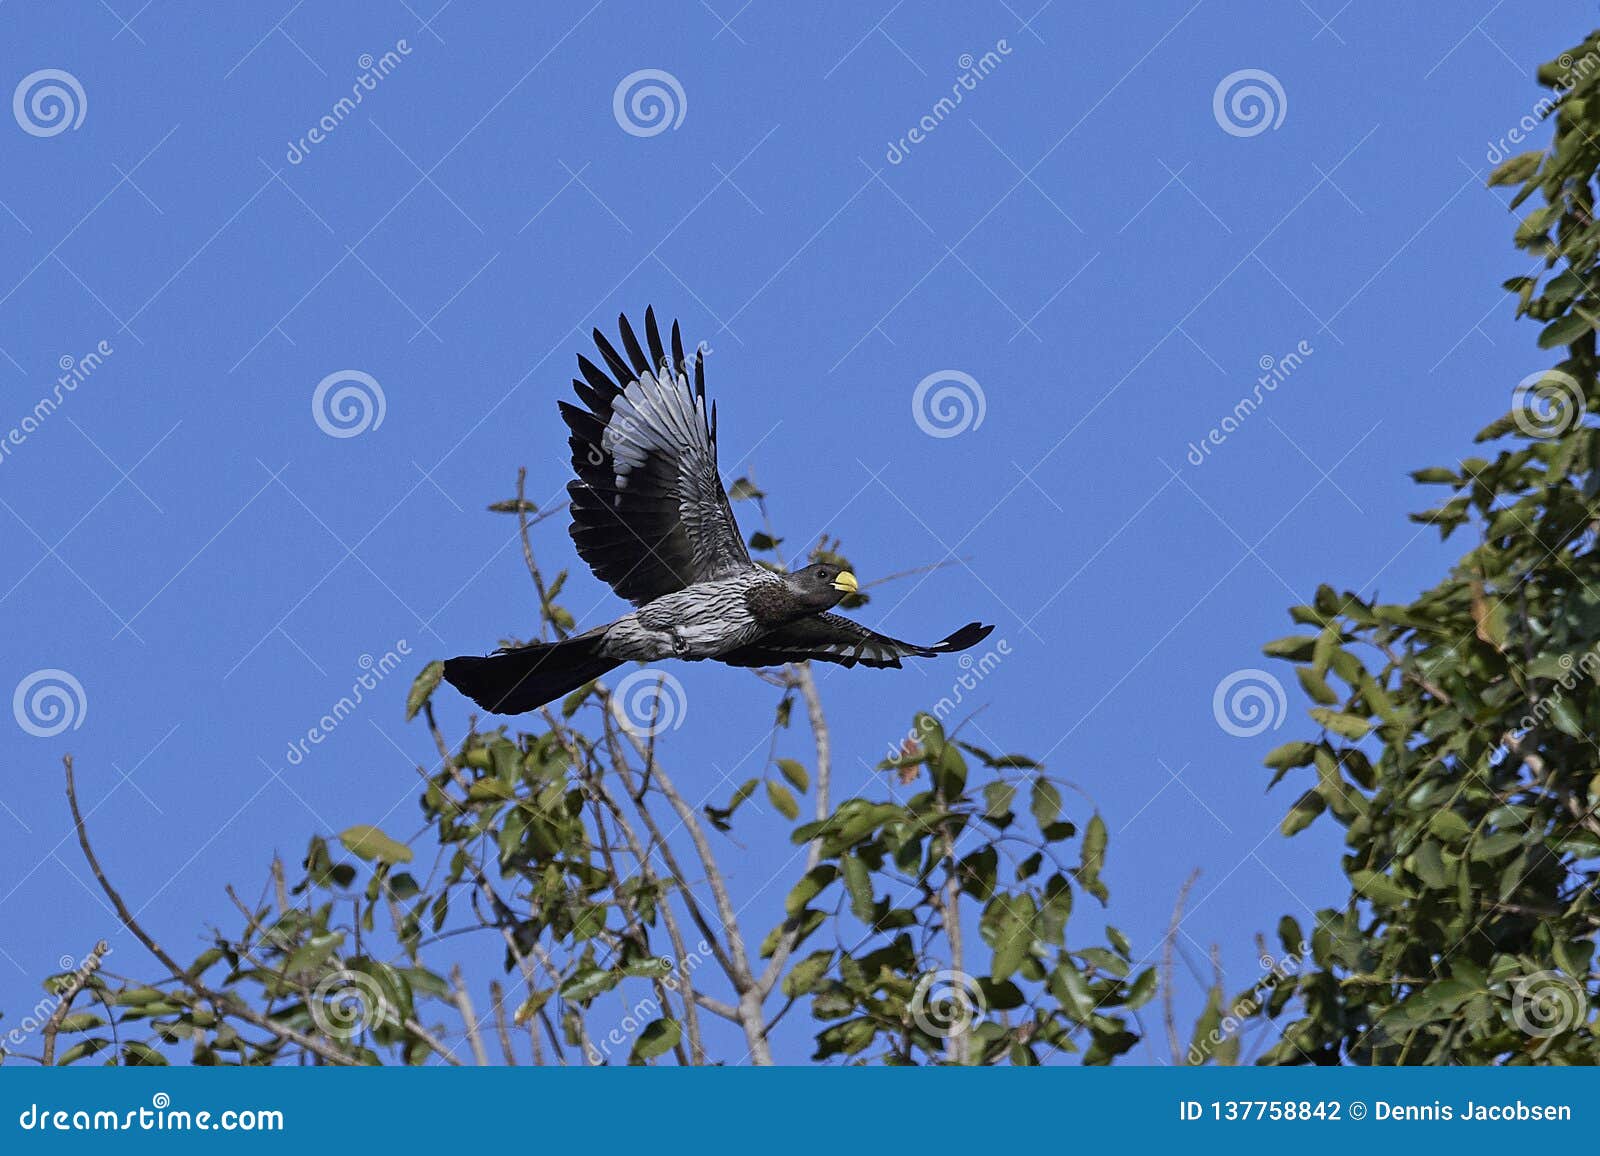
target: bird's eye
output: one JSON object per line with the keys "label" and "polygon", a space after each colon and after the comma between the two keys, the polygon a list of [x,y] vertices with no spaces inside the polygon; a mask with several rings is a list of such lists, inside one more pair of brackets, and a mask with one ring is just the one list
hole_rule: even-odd
{"label": "bird's eye", "polygon": [[825,568],[819,571],[819,576],[824,581],[830,581],[832,576],[828,569]]}

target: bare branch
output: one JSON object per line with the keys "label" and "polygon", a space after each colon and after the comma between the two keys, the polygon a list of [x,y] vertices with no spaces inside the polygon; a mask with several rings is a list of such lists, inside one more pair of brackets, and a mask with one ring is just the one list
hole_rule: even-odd
{"label": "bare branch", "polygon": [[82,990],[90,978],[99,968],[104,955],[109,951],[109,944],[103,939],[96,942],[90,953],[62,987],[58,997],[59,1001],[42,1031],[42,1065],[53,1066],[57,1036],[74,999]]}

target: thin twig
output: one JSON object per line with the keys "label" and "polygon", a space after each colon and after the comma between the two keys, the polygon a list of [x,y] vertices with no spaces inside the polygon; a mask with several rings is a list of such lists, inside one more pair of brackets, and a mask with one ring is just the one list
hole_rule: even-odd
{"label": "thin twig", "polygon": [[214,992],[180,966],[139,923],[118,892],[111,884],[92,848],[76,794],[71,754],[64,757],[66,792],[79,843],[92,873],[112,904],[121,923],[171,974],[177,982],[211,1004],[219,1016],[231,1015],[270,1033],[282,1041],[290,1042],[333,1064],[352,1066],[357,1062],[318,1038],[312,1037],[271,1019],[250,1006],[223,993]]}
{"label": "thin twig", "polygon": [[1174,1065],[1182,1063],[1184,1057],[1177,1031],[1174,1004],[1174,981],[1175,977],[1174,950],[1178,930],[1189,893],[1201,874],[1200,869],[1196,867],[1181,886],[1169,923],[1169,927],[1163,943],[1163,957],[1161,967],[1161,979],[1163,991],[1163,1016],[1170,1049]]}
{"label": "thin twig", "polygon": [[86,958],[62,987],[59,996],[59,1002],[47,1021],[42,1033],[42,1065],[53,1066],[57,1036],[73,1001],[99,967],[104,956],[109,950],[109,944],[103,938],[95,944]]}
{"label": "thin twig", "polygon": [[469,991],[466,986],[461,967],[458,962],[451,968],[451,979],[454,1001],[464,1023],[466,1035],[471,1047],[476,1064],[481,1067],[488,1066],[489,1060],[479,1028],[479,1022],[474,1010]]}

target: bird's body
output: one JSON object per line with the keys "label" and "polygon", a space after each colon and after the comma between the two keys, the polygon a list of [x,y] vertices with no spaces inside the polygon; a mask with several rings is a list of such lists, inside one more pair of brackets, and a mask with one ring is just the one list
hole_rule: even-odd
{"label": "bird's body", "polygon": [[[784,584],[780,576],[754,565],[749,570],[732,577],[696,583],[656,599],[606,627],[603,653],[621,660],[653,661],[668,658],[695,660],[713,659],[755,641],[775,626],[783,624],[783,611],[775,604],[783,601]],[[798,617],[805,610],[797,608],[789,617]]]}
{"label": "bird's body", "polygon": [[646,311],[647,356],[625,317],[618,319],[626,358],[597,330],[594,337],[607,371],[579,356],[583,379],[572,383],[583,407],[561,402],[577,479],[568,485],[573,519],[570,532],[579,553],[598,576],[637,608],[612,623],[554,643],[516,647],[485,657],[460,656],[445,663],[444,678],[488,711],[511,714],[531,710],[581,687],[625,661],[714,659],[735,666],[770,666],[813,659],[853,666],[899,667],[902,656],[928,657],[969,648],[993,630],[972,622],[939,642],[925,647],[888,638],[828,611],[859,588],[853,574],[825,561],[785,575],[753,562],[738,530],[716,462],[716,410],[705,402],[703,353],[696,353],[692,388],[677,325],[673,324],[669,360],[652,311]]}

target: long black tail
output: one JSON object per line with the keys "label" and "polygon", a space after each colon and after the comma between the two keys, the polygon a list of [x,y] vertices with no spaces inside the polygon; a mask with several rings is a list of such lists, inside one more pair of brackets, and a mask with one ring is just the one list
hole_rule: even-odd
{"label": "long black tail", "polygon": [[461,656],[445,661],[444,679],[486,711],[499,714],[517,714],[531,711],[569,693],[615,668],[621,663],[600,653],[604,632],[599,630],[551,644],[537,643],[496,653],[487,657]]}

